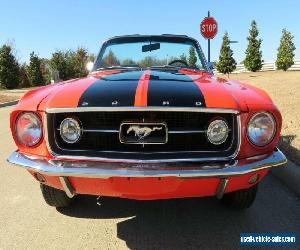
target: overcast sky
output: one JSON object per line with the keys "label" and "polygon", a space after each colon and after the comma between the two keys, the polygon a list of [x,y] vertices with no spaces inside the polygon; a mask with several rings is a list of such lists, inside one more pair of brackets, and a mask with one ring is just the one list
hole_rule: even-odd
{"label": "overcast sky", "polygon": [[231,40],[237,40],[239,44],[232,44],[234,55],[238,62],[244,59],[244,54],[247,44],[247,37],[250,24],[253,19],[257,20],[260,36],[263,40],[262,48],[264,61],[275,60],[282,28],[287,28],[295,36],[296,52],[296,58],[300,59],[300,1],[294,0],[274,1],[230,1],[220,0],[210,1],[154,0],[129,0],[125,1],[119,0],[104,1],[98,0],[52,0],[20,1],[12,0],[8,1],[0,0],[1,13],[0,18],[0,45],[9,41],[13,41],[19,60],[23,62],[28,60],[30,52],[34,50],[39,56],[49,58],[56,49],[75,49],[79,46],[85,46],[90,52],[97,53],[103,40],[115,35],[132,34],[185,34],[198,39],[207,55],[207,41],[201,37],[199,25],[209,9],[219,24],[219,32],[215,39],[211,41],[212,61],[218,58],[222,37],[225,31],[228,31]]}

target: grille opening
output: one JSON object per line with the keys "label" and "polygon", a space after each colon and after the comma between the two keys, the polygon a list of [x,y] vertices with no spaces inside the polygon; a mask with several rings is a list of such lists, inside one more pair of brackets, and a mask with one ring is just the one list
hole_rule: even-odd
{"label": "grille opening", "polygon": [[[54,154],[65,155],[126,159],[147,160],[175,158],[180,159],[195,158],[199,159],[204,158],[224,159],[232,156],[236,151],[238,147],[238,130],[237,115],[227,113],[178,112],[156,111],[128,111],[100,112],[94,112],[54,113],[47,114],[48,128],[48,135],[49,145]],[[119,137],[120,124],[125,121],[138,122],[162,122],[166,124],[168,129],[168,142],[165,144],[124,144],[120,142]],[[71,144],[65,143],[61,138],[59,131],[59,123],[67,117],[75,117],[80,120],[84,130],[90,131],[88,132],[83,132],[82,138],[77,143]],[[210,121],[216,117],[220,117],[226,121],[230,130],[227,140],[222,144],[218,145],[214,145],[209,142],[206,136],[206,131]],[[173,131],[182,131],[182,133],[170,133]],[[193,133],[189,133],[189,131],[194,131]],[[197,133],[195,131],[203,131]]]}

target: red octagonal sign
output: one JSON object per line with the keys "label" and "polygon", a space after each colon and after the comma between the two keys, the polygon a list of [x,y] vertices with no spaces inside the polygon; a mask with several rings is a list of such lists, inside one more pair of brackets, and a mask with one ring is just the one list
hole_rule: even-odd
{"label": "red octagonal sign", "polygon": [[217,33],[218,27],[216,20],[212,17],[207,17],[201,22],[200,27],[200,31],[202,35],[205,39],[213,39]]}

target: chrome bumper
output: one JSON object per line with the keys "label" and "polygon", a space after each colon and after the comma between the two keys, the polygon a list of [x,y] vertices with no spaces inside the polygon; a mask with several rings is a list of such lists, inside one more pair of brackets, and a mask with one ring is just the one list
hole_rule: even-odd
{"label": "chrome bumper", "polygon": [[46,175],[53,176],[58,176],[62,177],[67,176],[94,178],[125,177],[167,177],[190,178],[196,178],[217,177],[224,178],[232,176],[237,176],[246,174],[260,170],[277,166],[284,164],[287,162],[286,158],[280,150],[276,149],[272,154],[266,155],[262,155],[241,160],[235,160],[229,163],[180,163],[145,163],[141,164],[137,163],[120,163],[88,161],[53,160],[25,155],[16,151],[11,154],[7,161],[18,166]]}

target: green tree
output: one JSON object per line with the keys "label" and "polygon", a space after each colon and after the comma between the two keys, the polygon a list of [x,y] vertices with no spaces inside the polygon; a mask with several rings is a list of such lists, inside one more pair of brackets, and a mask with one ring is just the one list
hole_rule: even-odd
{"label": "green tree", "polygon": [[70,51],[68,54],[67,59],[67,63],[69,68],[69,72],[71,72],[70,78],[78,78],[86,76],[88,74],[88,70],[86,68],[87,63],[90,61],[90,56],[87,50],[83,48],[79,48],[74,52]]}
{"label": "green tree", "polygon": [[236,69],[236,62],[234,58],[233,57],[233,52],[230,47],[230,42],[227,31],[224,35],[223,38],[223,40],[220,51],[219,60],[216,65],[217,70],[222,73],[224,74],[228,74],[232,72]]}
{"label": "green tree", "polygon": [[185,53],[183,53],[179,56],[179,60],[181,60],[187,63],[187,61],[188,61],[186,56]]}
{"label": "green tree", "polygon": [[[59,73],[59,78],[62,80],[66,80],[74,78],[78,78],[86,76],[88,73],[86,66],[89,61],[94,61],[96,57],[92,54],[89,54],[85,48],[80,47],[75,51],[70,50],[66,51],[59,50],[52,54],[52,58],[48,61],[49,62],[45,61],[45,71],[49,70],[52,76],[57,72]],[[118,62],[114,54],[110,52],[107,57],[105,63],[115,63],[112,65],[119,65],[115,62]],[[103,66],[107,67],[108,65]]]}
{"label": "green tree", "polygon": [[192,45],[189,50],[189,54],[188,61],[189,66],[194,68],[198,67],[196,66],[197,58],[195,49]]}
{"label": "green tree", "polygon": [[28,78],[27,71],[27,66],[24,62],[24,64],[20,66],[19,73],[20,80],[19,87],[23,88],[28,87],[30,86],[30,82]]}
{"label": "green tree", "polygon": [[156,57],[150,56],[145,56],[138,64],[142,67],[150,67],[156,65],[160,65],[159,62],[159,61]]}
{"label": "green tree", "polygon": [[67,53],[63,51],[59,50],[54,53],[53,53],[51,58],[50,61],[50,67],[52,72],[57,71],[59,72],[59,78],[62,80],[66,80],[70,79],[70,74],[67,61]]}
{"label": "green tree", "polygon": [[102,66],[105,67],[115,66],[120,65],[120,63],[118,59],[115,55],[111,49],[110,49],[107,55],[103,58],[102,62]]}
{"label": "green tree", "polygon": [[38,55],[33,52],[30,55],[30,60],[29,64],[27,68],[27,73],[29,81],[31,86],[35,86],[44,85],[44,80],[41,68],[41,60],[38,56]]}
{"label": "green tree", "polygon": [[51,82],[51,75],[50,60],[45,58],[41,58],[40,61],[41,59],[41,70],[45,85],[46,84],[47,84]]}
{"label": "green tree", "polygon": [[135,66],[138,64],[136,62],[129,58],[127,58],[123,60],[121,64],[123,66]]}
{"label": "green tree", "polygon": [[278,49],[276,64],[277,68],[285,71],[289,68],[294,64],[294,56],[295,56],[294,52],[296,48],[293,41],[294,36],[293,38],[292,34],[285,29],[283,29],[282,32],[282,36],[280,40],[280,45]]}
{"label": "green tree", "polygon": [[9,89],[12,89],[18,86],[20,81],[19,66],[19,65],[16,58],[13,53],[12,48],[10,45],[3,45],[0,49],[0,83],[1,87]]}
{"label": "green tree", "polygon": [[89,61],[94,62],[96,58],[96,55],[92,53],[90,53],[89,56]]}
{"label": "green tree", "polygon": [[257,38],[259,33],[256,22],[253,20],[251,24],[251,28],[249,31],[249,35],[247,38],[248,42],[248,46],[245,53],[246,55],[244,62],[245,67],[249,70],[253,72],[260,70],[262,67],[262,53],[260,49],[262,41],[262,40]]}

